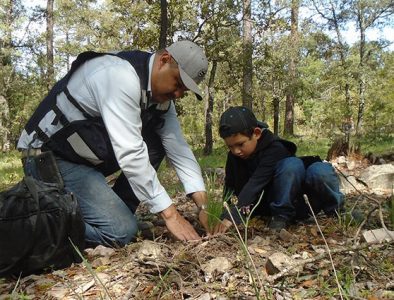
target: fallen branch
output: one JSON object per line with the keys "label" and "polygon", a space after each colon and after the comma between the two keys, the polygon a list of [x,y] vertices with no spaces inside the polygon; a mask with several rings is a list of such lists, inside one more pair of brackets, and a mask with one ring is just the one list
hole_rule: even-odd
{"label": "fallen branch", "polygon": [[[327,251],[316,256],[303,260],[284,269],[280,272],[274,275],[268,276],[266,281],[273,282],[278,279],[283,277],[290,271],[298,267],[301,267],[306,264],[315,262],[325,258],[328,256],[328,255]],[[357,251],[365,249],[371,247],[372,245],[366,244],[368,243],[362,243],[364,244],[354,245],[349,248],[331,250],[331,254],[338,254],[346,252]],[[394,243],[392,240],[391,242],[387,242],[379,245],[375,245],[372,246],[380,247],[386,246]]]}
{"label": "fallen branch", "polygon": [[[389,231],[384,221],[383,213],[382,211],[381,202],[373,197],[372,197],[367,194],[362,193],[361,191],[357,189],[353,183],[349,181],[346,175],[338,168],[334,166],[335,168],[345,179],[355,190],[355,191],[359,193],[360,196],[365,197],[370,200],[376,203],[377,207],[373,208],[368,214],[368,215],[359,226],[355,236],[354,239],[354,243],[358,242],[357,241],[358,235],[359,235],[362,228],[365,224],[372,213],[374,211],[378,208],[379,210],[379,218],[382,226],[389,235],[390,235]],[[354,209],[358,201],[358,199],[352,208],[351,211]]]}
{"label": "fallen branch", "polygon": [[339,281],[333,260],[332,258],[330,249],[323,233],[318,222],[312,207],[306,194],[303,195],[305,201],[309,207],[309,208],[317,226],[320,233],[324,241],[327,251],[334,273],[340,296],[341,299],[343,300],[342,290],[342,286],[340,285]]}
{"label": "fallen branch", "polygon": [[378,206],[373,207],[370,211],[369,211],[367,215],[364,219],[360,224],[358,227],[357,231],[354,237],[354,244],[356,245],[358,237],[361,231],[361,230],[365,224],[367,222],[374,211],[380,207]]}

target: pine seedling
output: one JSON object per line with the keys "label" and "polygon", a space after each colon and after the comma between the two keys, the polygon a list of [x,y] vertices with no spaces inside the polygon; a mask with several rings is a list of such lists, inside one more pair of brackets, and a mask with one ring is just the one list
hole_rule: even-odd
{"label": "pine seedling", "polygon": [[221,220],[220,218],[223,211],[223,202],[220,195],[220,191],[216,183],[216,175],[214,172],[214,174],[208,177],[207,175],[207,193],[208,201],[205,210],[208,216],[208,224],[209,230],[212,230]]}
{"label": "pine seedling", "polygon": [[[247,246],[248,235],[247,234],[248,229],[249,221],[255,209],[260,203],[264,193],[264,189],[260,196],[258,201],[247,215],[246,220],[244,220],[238,207],[236,210],[244,226],[244,237],[239,230],[232,214],[229,206],[228,201],[222,202],[224,203],[224,207],[228,212],[237,234],[235,235],[248,262],[246,265],[246,268],[252,281],[252,285],[255,291],[255,295],[258,300],[261,299],[260,293],[261,291],[265,293],[263,284],[256,266],[250,253]],[[232,193],[227,195],[229,200],[232,198]],[[231,203],[234,205],[237,203]]]}

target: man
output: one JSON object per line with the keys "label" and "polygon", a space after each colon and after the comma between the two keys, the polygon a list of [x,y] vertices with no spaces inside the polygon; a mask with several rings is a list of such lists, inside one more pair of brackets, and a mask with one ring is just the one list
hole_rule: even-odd
{"label": "man", "polygon": [[[31,117],[21,135],[18,144],[23,153],[36,153],[52,150],[56,157],[56,162],[67,190],[76,195],[86,226],[85,236],[88,245],[122,246],[133,240],[138,228],[134,213],[140,201],[149,205],[151,213],[160,213],[169,231],[179,240],[196,240],[199,236],[189,222],[181,216],[157,177],[156,172],[165,154],[173,164],[186,192],[200,208],[206,203],[207,198],[200,168],[194,156],[183,137],[174,106],[173,100],[183,97],[187,90],[191,90],[201,100],[201,92],[198,86],[206,74],[208,65],[207,59],[201,48],[191,41],[180,41],[153,54],[140,51],[128,51],[116,53],[105,53],[85,52],[79,55],[68,74],[56,84]],[[108,186],[105,177],[117,171],[122,170],[112,189]],[[202,209],[199,214],[201,224],[207,229],[207,215]],[[33,173],[34,166],[24,164],[26,173]]]}

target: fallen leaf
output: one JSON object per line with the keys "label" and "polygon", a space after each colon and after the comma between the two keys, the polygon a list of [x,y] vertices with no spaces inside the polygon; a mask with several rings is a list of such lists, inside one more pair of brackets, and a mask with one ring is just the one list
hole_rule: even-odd
{"label": "fallen leaf", "polygon": [[154,285],[149,285],[145,287],[142,293],[144,294],[148,294],[154,287]]}
{"label": "fallen leaf", "polygon": [[311,236],[318,237],[319,234],[318,233],[316,227],[311,227],[310,229],[310,233],[313,235]]}
{"label": "fallen leaf", "polygon": [[316,280],[307,280],[305,281],[300,285],[305,288],[309,288],[316,285]]}

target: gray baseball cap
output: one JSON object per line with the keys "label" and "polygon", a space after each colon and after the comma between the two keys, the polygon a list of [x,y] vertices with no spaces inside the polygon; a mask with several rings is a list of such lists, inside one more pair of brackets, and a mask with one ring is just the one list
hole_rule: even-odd
{"label": "gray baseball cap", "polygon": [[203,80],[208,69],[208,61],[201,47],[193,42],[187,40],[183,40],[174,43],[165,49],[171,54],[171,55],[177,63],[179,68],[181,78],[183,83],[190,91],[194,92],[199,100],[202,100],[202,93],[198,86],[199,83]]}

